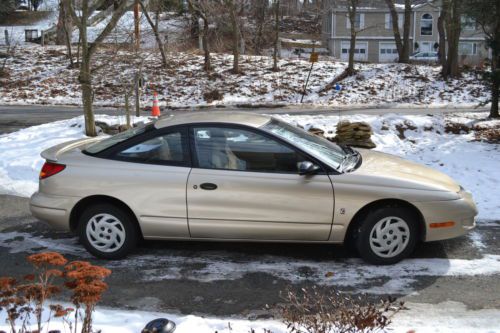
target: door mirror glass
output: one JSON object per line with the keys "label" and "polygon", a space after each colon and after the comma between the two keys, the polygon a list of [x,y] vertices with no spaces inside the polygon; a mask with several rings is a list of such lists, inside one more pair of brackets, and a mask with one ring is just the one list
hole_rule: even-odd
{"label": "door mirror glass", "polygon": [[317,165],[309,161],[303,161],[297,163],[297,167],[300,175],[311,175],[316,173],[321,169]]}

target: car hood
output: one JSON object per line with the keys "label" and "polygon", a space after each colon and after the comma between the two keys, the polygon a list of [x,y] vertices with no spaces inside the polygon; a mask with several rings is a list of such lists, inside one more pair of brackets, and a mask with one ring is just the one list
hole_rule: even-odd
{"label": "car hood", "polygon": [[420,190],[459,192],[461,186],[451,178],[445,174],[420,164],[406,160],[396,156],[384,153],[362,149],[358,149],[362,156],[362,165],[350,174],[361,177],[364,181],[378,186],[404,188]]}

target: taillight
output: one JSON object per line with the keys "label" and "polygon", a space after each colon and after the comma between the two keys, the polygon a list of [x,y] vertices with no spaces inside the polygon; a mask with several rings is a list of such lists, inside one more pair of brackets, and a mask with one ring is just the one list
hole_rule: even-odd
{"label": "taillight", "polygon": [[45,179],[58,173],[64,170],[66,166],[65,165],[49,162],[45,162],[40,172],[39,179]]}

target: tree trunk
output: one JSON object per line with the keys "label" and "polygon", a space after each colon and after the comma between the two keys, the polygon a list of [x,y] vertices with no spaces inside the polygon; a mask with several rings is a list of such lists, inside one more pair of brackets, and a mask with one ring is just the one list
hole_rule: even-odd
{"label": "tree trunk", "polygon": [[[500,20],[497,19],[496,21],[494,30],[492,36],[493,41],[492,46],[492,84],[491,99],[490,118],[500,118],[499,109],[500,78]],[[496,12],[499,13],[500,11],[500,3],[496,2]]]}
{"label": "tree trunk", "polygon": [[275,0],[275,24],[274,28],[275,32],[274,44],[273,57],[273,66],[272,70],[275,71],[279,71],[278,62],[278,58],[279,38],[279,16],[280,2],[279,0]]}
{"label": "tree trunk", "polygon": [[203,33],[202,38],[202,42],[204,54],[204,70],[208,72],[211,70],[211,65],[210,52],[208,44],[208,37],[209,23],[205,15],[202,19],[204,23]]}
{"label": "tree trunk", "polygon": [[262,42],[262,38],[265,21],[266,11],[268,0],[256,0],[256,7],[254,8],[256,24],[256,32],[254,40],[254,52],[257,56],[261,54]]}
{"label": "tree trunk", "polygon": [[[89,51],[88,43],[87,38],[87,28],[84,24],[80,32],[81,33],[82,47],[82,54],[80,67],[79,82],[81,86],[83,107],[85,121],[85,125],[86,135],[93,137],[97,135],[95,126],[95,122],[93,110],[93,98],[91,76],[91,71],[90,67],[91,55]],[[81,11],[84,12],[81,16],[85,15],[85,9]],[[84,19],[82,16],[82,22]],[[86,7],[85,5],[82,7]]]}
{"label": "tree trunk", "polygon": [[348,18],[350,22],[350,45],[348,62],[348,66],[346,70],[346,75],[349,76],[355,74],[354,65],[354,60],[356,41],[356,37],[357,33],[355,25],[357,10],[357,0],[350,0],[350,4],[348,6]]}
{"label": "tree trunk", "polygon": [[408,63],[409,61],[410,52],[411,46],[410,36],[411,20],[412,9],[411,4],[412,6],[412,1],[410,0],[405,0],[404,24],[403,27],[403,46],[402,55],[400,55],[399,63]]}
{"label": "tree trunk", "polygon": [[438,18],[437,25],[439,36],[439,46],[438,55],[440,64],[442,67],[441,73],[445,79],[447,78],[448,72],[447,74],[446,63],[447,56],[446,43],[445,20],[445,19],[448,14],[448,1],[443,1],[440,15]]}
{"label": "tree trunk", "polygon": [[228,0],[231,23],[232,30],[233,46],[233,70],[232,70],[234,74],[238,74],[240,72],[239,67],[239,41],[240,35],[238,23],[236,10],[234,0]]}
{"label": "tree trunk", "polygon": [[399,61],[400,63],[402,58],[403,60],[403,44],[401,38],[399,27],[399,19],[398,14],[396,10],[394,0],[385,0],[390,12],[392,23],[392,28],[394,36],[395,42],[399,57]]}
{"label": "tree trunk", "polygon": [[491,99],[490,118],[500,118],[499,109],[499,105],[500,79],[500,67],[499,69],[500,61],[499,47],[500,43],[500,22],[495,23],[497,26],[495,34],[495,39],[497,44],[492,49],[492,72],[491,95]]}
{"label": "tree trunk", "polygon": [[66,1],[61,1],[59,4],[59,8],[58,21],[56,27],[56,45],[65,45],[66,43],[66,30],[69,29],[69,25],[71,18],[70,18],[66,8]]}
{"label": "tree trunk", "polygon": [[460,75],[459,60],[458,49],[461,30],[461,5],[460,0],[447,0],[442,2],[444,5],[447,1],[447,12],[444,18],[447,46],[447,52],[445,65],[442,69],[442,74],[444,78],[453,77],[459,77]]}

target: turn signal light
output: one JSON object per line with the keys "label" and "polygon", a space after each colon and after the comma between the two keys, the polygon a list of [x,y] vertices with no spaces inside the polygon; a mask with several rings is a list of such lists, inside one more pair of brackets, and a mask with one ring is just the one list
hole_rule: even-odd
{"label": "turn signal light", "polygon": [[45,162],[40,172],[39,179],[45,179],[58,173],[64,170],[66,166],[62,164],[60,164],[49,162]]}
{"label": "turn signal light", "polygon": [[440,228],[453,227],[455,224],[455,222],[451,221],[446,221],[448,222],[432,223],[428,226],[431,228]]}

